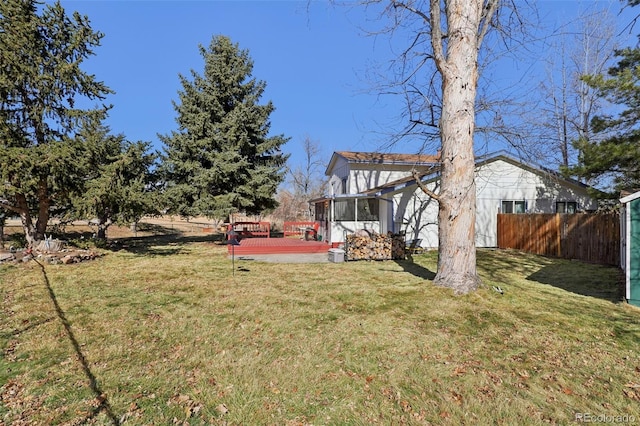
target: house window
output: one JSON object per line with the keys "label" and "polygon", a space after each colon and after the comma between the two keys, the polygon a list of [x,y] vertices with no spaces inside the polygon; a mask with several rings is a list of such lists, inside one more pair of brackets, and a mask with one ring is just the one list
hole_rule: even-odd
{"label": "house window", "polygon": [[577,213],[577,202],[569,201],[564,201],[560,202],[556,202],[556,213],[563,213],[572,214]]}
{"label": "house window", "polygon": [[357,221],[375,221],[379,220],[379,201],[373,197],[369,199],[357,199]]}
{"label": "house window", "polygon": [[342,194],[346,194],[347,192],[347,178],[343,178],[341,181],[342,190]]}
{"label": "house window", "polygon": [[334,220],[339,221],[355,221],[355,199],[350,199],[348,200],[334,200],[334,209],[335,215]]}
{"label": "house window", "polygon": [[523,200],[516,201],[514,200],[505,200],[507,201],[502,201],[501,206],[501,213],[509,213],[522,214],[526,212],[526,202]]}
{"label": "house window", "polygon": [[[335,221],[355,221],[356,219],[359,221],[375,221],[379,220],[379,204],[378,200],[374,198],[361,199],[334,200]],[[356,207],[357,209],[357,217],[356,214]]]}

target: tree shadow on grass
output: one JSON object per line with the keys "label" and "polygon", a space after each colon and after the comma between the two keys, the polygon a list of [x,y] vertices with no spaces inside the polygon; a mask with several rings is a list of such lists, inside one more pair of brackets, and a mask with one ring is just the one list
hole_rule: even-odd
{"label": "tree shadow on grass", "polygon": [[576,261],[574,262],[560,261],[552,263],[545,266],[526,277],[527,280],[549,285],[566,291],[585,296],[603,299],[615,303],[617,303],[623,300],[622,272],[615,268],[607,266],[586,264]]}
{"label": "tree shadow on grass", "polygon": [[420,278],[432,281],[436,277],[436,273],[423,266],[413,261],[412,257],[410,257],[406,260],[394,260],[396,264],[400,266],[404,271],[413,275]]}
{"label": "tree shadow on grass", "polygon": [[620,284],[621,271],[614,267],[528,254],[523,252],[508,250],[478,250],[478,269],[492,281],[509,285],[511,273],[515,271],[523,276],[526,280],[548,285],[576,294],[591,297],[602,299],[616,303],[622,301],[622,294]]}
{"label": "tree shadow on grass", "polygon": [[175,234],[122,238],[115,240],[110,240],[106,249],[112,251],[119,251],[124,250],[131,253],[139,255],[160,256],[168,256],[181,253],[186,245],[193,243],[209,243],[213,245],[222,245],[225,237],[221,234],[186,236],[180,233]]}
{"label": "tree shadow on grass", "polygon": [[67,337],[74,349],[77,359],[80,363],[83,371],[89,382],[89,385],[98,403],[92,411],[82,420],[80,424],[85,424],[91,421],[102,411],[110,420],[112,424],[119,425],[120,421],[114,412],[111,406],[107,396],[99,384],[88,363],[79,343],[76,338],[70,323],[67,318],[59,303],[48,278],[44,265],[34,259],[35,262],[40,266],[45,284],[52,303],[55,309],[57,316],[63,325],[65,329]]}

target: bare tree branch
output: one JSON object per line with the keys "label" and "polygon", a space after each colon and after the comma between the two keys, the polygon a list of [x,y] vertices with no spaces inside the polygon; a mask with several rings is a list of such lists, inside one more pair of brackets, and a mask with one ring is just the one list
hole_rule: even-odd
{"label": "bare tree branch", "polygon": [[482,45],[483,40],[485,36],[491,25],[492,20],[497,10],[500,0],[489,0],[488,4],[485,5],[481,20],[481,27],[478,36],[478,45]]}
{"label": "bare tree branch", "polygon": [[432,19],[431,32],[431,41],[435,63],[440,73],[444,75],[446,72],[446,58],[442,42],[443,38],[441,18],[440,0],[431,0],[430,3],[431,6],[430,11]]}
{"label": "bare tree branch", "polygon": [[22,211],[18,208],[10,204],[3,200],[0,200],[0,207],[18,214]]}
{"label": "bare tree branch", "polygon": [[413,176],[417,185],[425,194],[439,202],[441,199],[440,195],[435,193],[428,188],[421,179],[422,177],[420,173],[416,170],[412,170],[412,176]]}

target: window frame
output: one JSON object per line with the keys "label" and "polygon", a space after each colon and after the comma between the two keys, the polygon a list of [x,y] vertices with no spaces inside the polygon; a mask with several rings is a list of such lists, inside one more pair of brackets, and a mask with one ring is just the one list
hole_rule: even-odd
{"label": "window frame", "polygon": [[[527,204],[526,200],[501,200],[500,209],[501,214],[525,214],[527,211]],[[511,206],[507,209],[505,209],[505,205]],[[518,207],[520,207],[522,211],[519,211]],[[511,210],[507,212],[505,210]]]}
{"label": "window frame", "polygon": [[[561,214],[576,214],[578,211],[578,203],[575,201],[556,201],[555,206],[555,212]],[[559,211],[559,206],[562,206],[563,211]],[[573,210],[574,211],[569,211],[569,210]]]}

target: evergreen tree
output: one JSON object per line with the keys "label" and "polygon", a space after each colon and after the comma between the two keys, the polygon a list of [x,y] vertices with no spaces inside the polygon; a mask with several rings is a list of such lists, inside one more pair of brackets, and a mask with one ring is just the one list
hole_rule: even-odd
{"label": "evergreen tree", "polygon": [[105,239],[107,228],[113,223],[124,225],[137,222],[146,214],[158,214],[153,172],[152,171],[157,155],[149,152],[149,142],[128,142],[123,135],[110,135],[108,128],[101,125],[95,129],[91,128],[80,134],[84,144],[88,149],[86,157],[84,186],[82,193],[73,198],[72,219],[97,219],[98,238]]}
{"label": "evergreen tree", "polygon": [[[569,172],[585,179],[592,183],[613,183],[613,190],[640,188],[640,118],[640,47],[617,50],[616,55],[619,59],[617,65],[609,69],[608,76],[600,75],[584,76],[584,80],[609,102],[620,107],[617,114],[596,116],[591,123],[592,129],[599,138],[595,140],[580,139],[575,144],[579,151],[579,164]],[[631,6],[638,2],[630,1]]]}
{"label": "evergreen tree", "polygon": [[282,154],[280,148],[289,139],[282,135],[268,136],[270,128],[269,116],[275,110],[271,101],[263,105],[258,104],[266,86],[265,82],[256,80],[252,75],[253,65],[247,50],[242,50],[227,37],[214,36],[208,49],[200,45],[199,50],[204,59],[204,75],[191,71],[192,81],[180,75],[183,90],[179,92],[180,103],[174,102],[179,129],[168,135],[159,136],[166,146],[162,169],[166,186],[165,191],[167,207],[171,211],[184,217],[203,216],[220,219],[240,210],[250,214],[256,214],[276,206],[274,195],[284,176],[284,167],[288,156]]}
{"label": "evergreen tree", "polygon": [[39,2],[33,0],[3,0],[0,5],[0,111],[0,207],[20,216],[28,244],[43,238],[51,212],[66,205],[71,194],[80,189],[83,176],[81,159],[85,152],[75,137],[75,132],[85,124],[94,120],[102,120],[108,107],[81,109],[76,107],[81,100],[100,100],[111,91],[102,83],[80,69],[82,61],[93,54],[93,48],[99,45],[102,34],[91,29],[88,18],[75,13],[69,18],[59,2],[45,6],[38,15]]}

